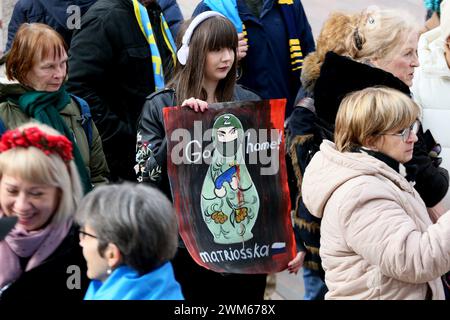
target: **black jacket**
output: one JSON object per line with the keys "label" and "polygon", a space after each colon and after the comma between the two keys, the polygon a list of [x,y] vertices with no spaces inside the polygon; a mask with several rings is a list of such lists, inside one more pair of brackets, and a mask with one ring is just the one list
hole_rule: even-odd
{"label": "black jacket", "polygon": [[[346,94],[369,87],[376,86],[384,86],[399,90],[409,96],[411,96],[409,87],[392,74],[381,69],[364,64],[336,54],[332,52],[328,52],[321,68],[320,76],[317,80],[314,91],[315,106],[318,117],[326,121],[332,127],[334,127],[335,118],[340,104]],[[405,164],[406,169],[409,177],[414,177],[416,182],[415,188],[423,199],[427,207],[432,207],[441,201],[447,192],[449,185],[449,179],[447,170],[434,165],[429,155],[429,146],[426,144],[422,127],[418,133],[418,140],[414,146],[414,151],[412,160]]]}
{"label": "black jacket", "polygon": [[[81,29],[74,33],[69,54],[69,80],[67,85],[69,91],[87,100],[91,108],[92,116],[102,137],[104,151],[111,173],[112,180],[122,179],[135,181],[136,177],[133,170],[135,150],[136,132],[137,121],[146,97],[155,90],[152,62],[149,46],[138,24],[134,13],[132,1],[128,0],[98,0],[82,18]],[[160,25],[155,23],[156,27],[152,24],[158,47],[166,46],[158,27]],[[148,9],[150,18],[154,16],[156,11],[161,10],[157,4]],[[163,47],[160,51],[163,62],[171,59]],[[166,20],[175,23],[174,19],[165,15]]]}
{"label": "black jacket", "polygon": [[[0,302],[16,302],[25,300],[30,301],[45,301],[49,302],[60,301],[69,302],[82,301],[88,286],[89,280],[86,273],[87,271],[86,263],[82,254],[82,250],[79,244],[78,227],[72,226],[67,236],[56,250],[39,266],[24,273],[0,295]],[[79,272],[81,289],[69,289],[67,283],[73,284],[71,276],[76,273],[68,269],[69,266],[75,266],[79,268]]]}
{"label": "black jacket", "polygon": [[320,240],[320,228],[321,220],[310,213],[302,201],[301,186],[304,173],[308,164],[316,152],[320,150],[320,145],[323,139],[333,140],[333,134],[328,125],[316,116],[314,108],[311,105],[313,101],[300,100],[300,106],[295,107],[287,123],[286,136],[287,136],[288,154],[286,161],[287,165],[288,180],[291,193],[291,202],[294,207],[293,227],[296,239],[297,249],[306,252],[303,264],[304,267],[308,269],[323,280],[325,275],[324,271],[321,266],[321,259],[319,254]]}
{"label": "black jacket", "polygon": [[[138,175],[138,181],[153,184],[167,195],[171,199],[171,194],[167,170],[167,143],[165,133],[162,109],[168,106],[176,106],[177,102],[174,89],[167,89],[155,93],[149,96],[145,102],[139,122],[136,160],[140,169]],[[233,101],[260,100],[260,97],[251,91],[244,89],[240,86],[236,85],[234,93]]]}

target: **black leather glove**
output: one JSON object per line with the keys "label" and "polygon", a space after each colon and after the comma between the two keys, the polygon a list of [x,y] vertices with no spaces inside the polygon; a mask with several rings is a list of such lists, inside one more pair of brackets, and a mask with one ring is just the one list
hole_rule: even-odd
{"label": "black leather glove", "polygon": [[431,130],[426,130],[423,135],[424,140],[426,147],[426,149],[431,159],[432,163],[435,167],[439,167],[439,166],[442,162],[442,158],[440,157],[439,156],[442,150],[442,148],[440,144],[436,142],[433,136],[430,131]]}

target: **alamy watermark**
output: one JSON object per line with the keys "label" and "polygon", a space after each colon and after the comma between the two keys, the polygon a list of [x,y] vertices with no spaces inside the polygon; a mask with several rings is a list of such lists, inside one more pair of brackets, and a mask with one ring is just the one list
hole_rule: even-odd
{"label": "alamy watermark", "polygon": [[77,265],[71,265],[67,267],[66,273],[69,275],[66,281],[66,285],[69,290],[72,290],[76,289],[80,290],[81,288],[81,268]]}
{"label": "alamy watermark", "polygon": [[[202,121],[194,121],[194,129],[192,135],[190,130],[182,128],[175,129],[172,133],[169,138],[174,145],[170,153],[171,160],[175,165],[186,164],[211,164],[214,158],[221,157],[223,159],[232,158],[239,164],[258,164],[261,166],[260,171],[260,175],[274,175],[278,173],[279,169],[280,145],[282,141],[282,131],[278,129],[258,129],[236,130],[236,132],[224,132],[222,139],[216,136],[214,142],[212,136],[214,131],[211,127],[203,132]],[[215,153],[219,153],[215,157]]]}
{"label": "alamy watermark", "polygon": [[79,6],[75,5],[71,5],[67,7],[66,12],[69,15],[67,19],[66,24],[67,28],[70,30],[80,29],[81,27],[81,9]]}

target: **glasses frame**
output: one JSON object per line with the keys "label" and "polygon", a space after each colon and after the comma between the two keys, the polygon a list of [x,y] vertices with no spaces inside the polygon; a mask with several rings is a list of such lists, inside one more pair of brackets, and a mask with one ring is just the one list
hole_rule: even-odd
{"label": "glasses frame", "polygon": [[79,239],[82,240],[87,236],[88,236],[95,239],[99,239],[98,237],[92,234],[80,229],[79,232]]}
{"label": "glasses frame", "polygon": [[406,142],[410,137],[412,132],[417,135],[418,132],[420,128],[421,124],[420,120],[416,119],[410,126],[406,128],[400,133],[383,133],[378,135],[389,135],[401,137],[402,141],[402,142],[406,143]]}

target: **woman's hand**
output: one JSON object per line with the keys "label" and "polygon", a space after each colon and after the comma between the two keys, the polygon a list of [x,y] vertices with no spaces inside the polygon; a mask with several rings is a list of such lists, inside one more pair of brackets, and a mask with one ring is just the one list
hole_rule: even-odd
{"label": "woman's hand", "polygon": [[242,33],[238,33],[238,40],[237,55],[237,59],[238,61],[242,59],[247,55],[248,47],[247,41],[244,37],[244,34]]}
{"label": "woman's hand", "polygon": [[299,270],[303,265],[304,259],[306,255],[306,252],[304,251],[299,251],[294,259],[289,262],[287,270],[291,273],[297,274]]}
{"label": "woman's hand", "polygon": [[208,108],[208,103],[205,101],[191,97],[191,98],[184,100],[181,106],[186,106],[192,109],[196,112],[200,111],[203,112],[207,110]]}

